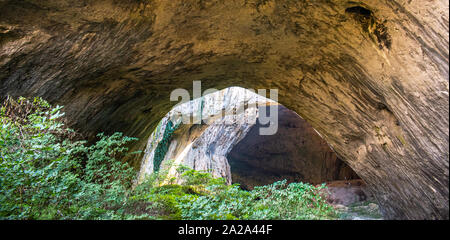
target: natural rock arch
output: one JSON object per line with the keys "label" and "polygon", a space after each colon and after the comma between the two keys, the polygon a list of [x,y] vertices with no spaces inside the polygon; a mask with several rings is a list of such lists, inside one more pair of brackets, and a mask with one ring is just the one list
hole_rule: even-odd
{"label": "natural rock arch", "polygon": [[[294,112],[274,101],[243,88],[237,87],[229,87],[178,105],[165,115],[148,139],[139,171],[137,184],[142,183],[146,176],[161,170],[167,173],[165,182],[182,183],[183,179],[177,169],[181,166],[200,171],[206,171],[214,177],[223,178],[227,184],[238,183],[243,189],[250,190],[255,186],[261,186],[284,180],[288,182],[303,182],[313,184],[320,184],[333,181],[360,179],[352,169],[339,159],[330,147],[308,123]],[[270,123],[276,131],[263,131],[270,126],[266,123],[269,119],[274,122]]]}
{"label": "natural rock arch", "polygon": [[389,218],[429,219],[448,218],[448,146],[449,69],[448,60],[449,15],[447,1],[418,1],[396,0],[350,2],[341,0],[323,1],[254,0],[240,1],[206,0],[202,1],[116,0],[89,1],[67,0],[52,1],[24,0],[1,0],[0,7],[0,92],[3,97],[7,95],[42,96],[53,102],[65,105],[69,116],[75,125],[87,133],[121,131],[145,140],[135,147],[140,149],[157,122],[171,107],[168,94],[177,87],[191,88],[192,80],[201,80],[204,88],[222,88],[234,85],[253,88],[278,88],[280,96],[279,102],[298,113],[312,125],[373,190],[385,216]]}

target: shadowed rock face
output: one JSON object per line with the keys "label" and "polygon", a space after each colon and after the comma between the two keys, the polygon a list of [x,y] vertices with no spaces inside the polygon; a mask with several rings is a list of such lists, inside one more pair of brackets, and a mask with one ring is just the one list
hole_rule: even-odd
{"label": "shadowed rock face", "polygon": [[97,131],[122,131],[143,140],[134,147],[142,149],[148,136],[161,118],[170,110],[169,93],[175,88],[191,88],[193,80],[201,80],[204,88],[222,88],[233,85],[254,88],[279,88],[279,102],[298,113],[314,127],[343,159],[368,185],[381,205],[381,209],[386,218],[431,219],[448,218],[448,166],[449,48],[448,1],[364,0],[357,3],[338,0],[324,1],[253,0],[243,1],[206,0],[202,1],[72,0],[0,0],[0,95],[41,96],[64,106],[74,125],[92,136]]}
{"label": "shadowed rock face", "polygon": [[[244,189],[251,189],[255,186],[267,185],[285,179],[289,182],[305,182],[315,184],[320,184],[328,181],[354,179],[360,178],[353,171],[353,170],[340,160],[328,145],[307,122],[300,118],[297,114],[286,108],[280,105],[278,108],[278,130],[276,134],[272,135],[260,135],[259,130],[261,126],[258,120],[249,130],[248,133],[235,145],[227,156],[230,167],[233,183],[239,183]],[[269,113],[269,109],[265,112]]]}

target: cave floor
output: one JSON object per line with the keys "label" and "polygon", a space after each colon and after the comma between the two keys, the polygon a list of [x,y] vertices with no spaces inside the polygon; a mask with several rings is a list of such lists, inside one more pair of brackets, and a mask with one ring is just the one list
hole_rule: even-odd
{"label": "cave floor", "polygon": [[373,197],[367,189],[367,187],[361,179],[355,179],[351,180],[343,180],[327,182],[328,199],[327,200],[335,209],[338,213],[338,219],[345,220],[382,220],[383,218],[378,205]]}
{"label": "cave floor", "polygon": [[338,219],[343,220],[383,220],[382,214],[381,213],[377,204],[372,201],[362,201],[364,202],[353,203],[348,206],[340,205],[334,205],[334,206],[338,213]]}

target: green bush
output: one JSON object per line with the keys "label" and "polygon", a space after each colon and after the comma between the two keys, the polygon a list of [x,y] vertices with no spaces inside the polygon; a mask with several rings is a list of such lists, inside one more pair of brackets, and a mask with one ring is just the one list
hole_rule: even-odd
{"label": "green bush", "polygon": [[126,200],[127,191],[130,187],[135,174],[129,166],[116,160],[128,150],[124,145],[136,139],[122,136],[119,132],[111,136],[98,135],[99,141],[88,147],[85,141],[76,141],[77,135],[73,130],[66,128],[62,116],[61,107],[52,108],[46,101],[36,97],[32,102],[21,97],[16,101],[11,98],[7,98],[0,111],[0,120],[1,124],[0,133],[0,218],[7,219],[91,219],[104,218],[108,219],[122,217],[119,210]]}
{"label": "green bush", "polygon": [[209,195],[199,196],[186,195],[179,199],[183,219],[203,220],[210,219],[220,219],[224,220],[233,219],[249,220],[278,219],[294,220],[307,219],[332,219],[336,218],[336,214],[332,206],[327,203],[323,194],[322,187],[315,187],[309,184],[299,183],[286,184],[286,179],[269,185],[258,187],[251,191],[244,191],[236,184],[231,186],[214,184],[207,187]]}
{"label": "green bush", "polygon": [[336,213],[331,205],[327,203],[324,189],[325,185],[318,187],[305,183],[293,183],[287,184],[285,180],[265,186],[257,187],[251,192],[253,199],[259,199],[254,206],[255,211],[248,217],[251,219],[293,219],[297,220],[310,219],[328,219],[336,217]]}
{"label": "green bush", "polygon": [[180,175],[182,184],[161,185],[167,177],[166,172],[158,172],[148,177],[146,181],[138,187],[146,190],[140,193],[147,197],[141,198],[155,203],[154,207],[161,213],[169,214],[170,217],[161,216],[160,218],[169,219],[210,220],[252,219],[256,220],[263,219],[334,219],[338,217],[331,205],[327,204],[325,196],[324,185],[317,187],[303,183],[295,183],[287,184],[285,180],[264,186],[258,187],[251,191],[242,190],[238,184],[227,185],[223,178],[214,178],[207,172],[191,170],[181,167],[182,171]]}
{"label": "green bush", "polygon": [[67,127],[59,106],[53,108],[44,100],[36,98],[32,101],[22,98],[15,100],[7,98],[0,110],[0,219],[333,219],[336,215],[332,207],[326,203],[323,188],[301,183],[288,184],[284,181],[256,188],[251,191],[244,191],[236,184],[228,186],[223,178],[213,178],[209,173],[202,171],[195,171],[183,166],[177,168],[181,184],[174,184],[174,179],[167,180],[167,170],[160,170],[145,178],[144,182],[136,186],[132,186],[136,175],[132,168],[119,160],[129,151],[125,146],[136,139],[122,136],[121,132],[108,136],[98,134],[98,141],[89,145],[84,141],[80,141],[81,136]]}

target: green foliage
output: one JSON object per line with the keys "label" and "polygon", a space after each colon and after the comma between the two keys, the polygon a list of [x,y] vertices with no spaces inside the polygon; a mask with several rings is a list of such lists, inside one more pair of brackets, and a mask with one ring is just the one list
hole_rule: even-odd
{"label": "green foliage", "polygon": [[174,131],[178,128],[179,124],[175,125],[173,123],[171,120],[168,120],[165,127],[162,139],[161,140],[158,144],[155,150],[154,158],[153,160],[154,172],[156,172],[160,170],[160,166],[168,150],[169,144],[172,137]]}
{"label": "green foliage", "polygon": [[119,209],[126,200],[126,195],[135,174],[129,166],[116,160],[128,150],[124,145],[136,139],[122,136],[119,132],[111,136],[98,135],[100,140],[91,146],[87,146],[86,141],[75,141],[76,135],[74,131],[66,128],[62,118],[61,107],[52,108],[46,101],[36,97],[32,102],[21,97],[16,101],[8,97],[0,111],[1,126],[0,131],[0,218],[11,219],[107,219],[121,217]]}
{"label": "green foliage", "polygon": [[318,187],[305,183],[293,183],[287,184],[285,180],[265,186],[257,187],[252,191],[253,199],[259,199],[253,207],[258,210],[248,217],[251,219],[294,219],[298,220],[309,219],[327,219],[336,217],[333,207],[326,202],[326,197],[324,192],[325,184]]}
{"label": "green foliage", "polygon": [[237,184],[229,186],[221,184],[212,184],[206,188],[211,192],[207,195],[198,197],[192,196],[185,196],[180,199],[180,206],[182,213],[182,218],[187,219],[202,220],[209,219],[220,219],[224,220],[233,219],[249,220],[276,219],[293,219],[297,220],[304,219],[332,219],[336,217],[334,210],[326,201],[321,190],[323,186],[318,188],[308,184],[300,183],[296,183],[286,184],[286,180],[263,186],[257,187],[253,190],[248,192],[240,189]]}
{"label": "green foliage", "polygon": [[326,203],[324,186],[317,187],[303,183],[295,183],[287,184],[286,180],[274,183],[270,185],[258,187],[251,191],[242,190],[238,184],[227,185],[223,178],[213,178],[209,173],[182,168],[179,169],[181,185],[161,185],[167,177],[165,172],[158,172],[148,177],[144,183],[138,186],[140,190],[139,198],[155,203],[154,210],[162,214],[159,218],[165,219],[222,220],[239,219],[243,220],[252,219],[335,219],[337,215],[332,206]]}
{"label": "green foliage", "polygon": [[[67,128],[61,112],[62,107],[52,107],[45,101],[39,98],[30,101],[23,98],[16,100],[8,98],[0,109],[0,219],[326,219],[335,218],[335,213],[332,207],[325,202],[323,186],[317,187],[302,183],[294,183],[288,184],[284,181],[256,188],[251,191],[244,191],[236,184],[228,186],[223,178],[214,178],[208,172],[195,171],[183,166],[177,168],[180,184],[175,184],[175,179],[168,179],[167,168],[160,169],[146,178],[144,182],[132,187],[136,174],[127,164],[120,161],[128,150],[125,146],[136,139],[122,136],[121,132],[108,136],[98,134],[98,141],[89,145],[84,141],[76,140],[81,137],[72,130]],[[176,127],[169,121],[164,135],[168,140]],[[161,153],[165,151],[165,147],[160,147]]]}

